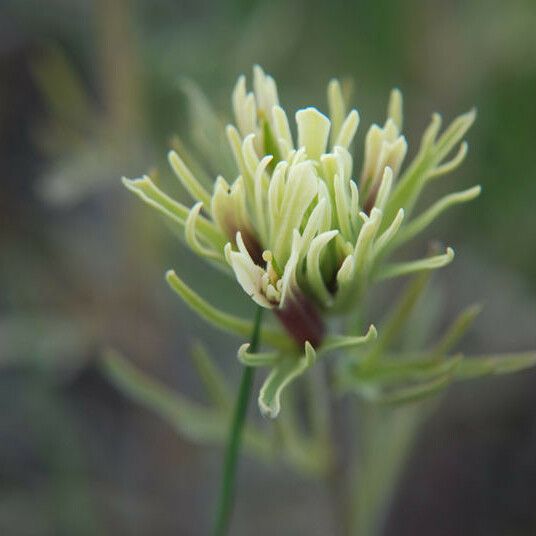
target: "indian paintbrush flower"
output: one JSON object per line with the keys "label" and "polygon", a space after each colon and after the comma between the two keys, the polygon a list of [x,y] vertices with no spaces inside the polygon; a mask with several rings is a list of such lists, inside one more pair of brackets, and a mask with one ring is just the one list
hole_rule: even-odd
{"label": "indian paintbrush flower", "polygon": [[[347,314],[356,309],[368,289],[377,281],[444,266],[452,261],[454,253],[450,247],[442,254],[402,263],[388,261],[395,250],[424,229],[448,207],[474,199],[480,192],[479,186],[444,197],[415,217],[411,215],[422,190],[434,179],[456,168],[466,156],[467,144],[462,140],[475,118],[474,110],[458,117],[440,134],[441,116],[434,114],[412,162],[402,170],[408,146],[402,131],[402,96],[398,90],[391,91],[385,126],[371,125],[366,135],[361,171],[357,171],[352,146],[360,120],[356,109],[348,111],[339,82],[333,79],[328,86],[328,116],[311,106],[295,113],[295,136],[286,112],[279,104],[276,83],[258,67],[254,67],[253,92],[247,90],[245,77],[239,77],[232,98],[236,126],[227,125],[226,134],[236,165],[236,178],[216,177],[212,191],[204,187],[176,151],[168,154],[172,169],[196,203],[190,209],[163,193],[148,176],[138,179],[124,179],[124,185],[184,229],[185,240],[195,253],[232,271],[241,288],[260,306],[272,310],[285,330],[263,330],[263,342],[275,350],[250,354],[246,344],[239,349],[239,360],[251,366],[266,366],[272,369],[261,390],[259,402],[262,413],[275,417],[280,409],[280,395],[284,387],[309,368],[322,353],[342,347],[358,346],[376,337],[374,325],[362,337],[328,333],[325,320],[329,314]],[[203,300],[173,272],[167,272],[168,283],[202,316],[224,328],[244,335],[248,330],[240,320],[218,310]],[[454,157],[447,159],[457,146]]]}

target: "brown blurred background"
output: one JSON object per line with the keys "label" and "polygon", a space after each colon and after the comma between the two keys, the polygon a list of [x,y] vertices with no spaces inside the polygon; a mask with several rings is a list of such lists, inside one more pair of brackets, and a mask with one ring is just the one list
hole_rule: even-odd
{"label": "brown blurred background", "polygon": [[[202,395],[188,355],[193,340],[202,339],[235,382],[237,378],[236,339],[221,335],[194,317],[166,287],[162,272],[172,266],[194,285],[201,283],[204,295],[248,314],[252,307],[231,285],[191,255],[158,218],[123,189],[118,178],[156,170],[165,178],[169,175],[164,158],[176,134],[188,142],[204,138],[191,123],[181,79],[194,80],[225,120],[230,117],[230,92],[237,76],[258,62],[278,80],[281,102],[292,111],[314,102],[325,108],[325,88],[330,76],[348,77],[354,81],[354,101],[362,116],[359,141],[371,121],[383,121],[389,89],[396,85],[404,91],[407,135],[413,152],[432,111],[440,111],[446,119],[477,105],[479,118],[469,135],[470,155],[460,170],[440,183],[432,195],[481,183],[483,196],[436,223],[427,235],[444,239],[458,251],[455,263],[436,277],[435,298],[441,305],[438,325],[447,323],[466,303],[481,302],[486,307],[462,349],[470,353],[536,349],[536,105],[536,4],[534,0],[332,1],[239,0],[220,2],[205,0],[2,0],[0,7],[0,351],[0,535],[204,535],[211,523],[221,453],[218,449],[198,447],[182,439],[150,412],[124,399],[101,373],[95,363],[104,347],[113,346],[169,386],[199,400]],[[386,521],[385,535],[536,535],[536,372],[454,386],[423,430]],[[272,467],[245,460],[234,534],[332,534],[334,524],[322,484],[290,474],[283,464]],[[209,172],[215,176],[219,162],[206,162]]]}

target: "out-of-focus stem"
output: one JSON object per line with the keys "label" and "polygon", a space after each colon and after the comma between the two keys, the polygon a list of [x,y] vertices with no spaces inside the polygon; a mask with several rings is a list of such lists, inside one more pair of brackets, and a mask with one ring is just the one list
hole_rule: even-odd
{"label": "out-of-focus stem", "polygon": [[377,536],[382,533],[390,503],[394,495],[401,471],[413,445],[420,425],[429,408],[429,404],[411,405],[394,409],[382,408],[363,402],[356,402],[354,410],[359,418],[356,458],[351,469],[352,473],[352,487],[348,503],[349,511],[349,535],[358,536]]}

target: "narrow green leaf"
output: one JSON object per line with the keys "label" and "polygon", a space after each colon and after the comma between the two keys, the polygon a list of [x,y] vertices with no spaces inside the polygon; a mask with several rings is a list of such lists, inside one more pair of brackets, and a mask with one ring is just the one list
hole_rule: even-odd
{"label": "narrow green leaf", "polygon": [[182,226],[184,225],[189,213],[189,209],[182,204],[177,202],[163,192],[157,187],[149,176],[135,179],[122,178],[123,185],[138,196],[149,205],[155,208],[163,214]]}
{"label": "narrow green leaf", "polygon": [[423,154],[419,154],[398,181],[396,186],[389,199],[384,212],[384,223],[381,230],[383,231],[386,226],[386,221],[392,221],[399,209],[404,207],[406,218],[409,218],[414,204],[414,200],[417,198],[425,183],[427,175],[432,167],[432,163],[428,150]]}
{"label": "narrow green leaf", "polygon": [[197,237],[198,232],[197,225],[201,220],[200,211],[202,207],[202,203],[200,202],[195,204],[190,211],[185,223],[185,230],[184,234],[187,243],[194,253],[201,257],[204,257],[216,262],[221,262],[225,267],[229,267],[225,261],[222,248],[206,247]]}
{"label": "narrow green leaf", "polygon": [[114,351],[108,350],[104,354],[101,364],[106,376],[127,396],[151,409],[173,425],[180,433],[191,439],[198,441],[219,439],[223,437],[223,429],[218,423],[218,419],[210,421],[214,416],[212,411],[208,411],[173,392],[166,387],[153,380],[136,368],[127,360]]}
{"label": "narrow green leaf", "polygon": [[[131,399],[153,411],[170,425],[180,434],[195,442],[220,444],[225,441],[228,428],[228,414],[220,409],[214,410],[205,408],[186,399],[148,376],[132,365],[129,361],[113,350],[106,350],[103,355],[100,364],[103,372],[118,389]],[[257,431],[250,428],[245,431],[244,444],[251,452],[262,459],[268,459],[271,455],[270,443]]]}
{"label": "narrow green leaf", "polygon": [[461,354],[450,358],[425,357],[405,358],[403,356],[389,357],[376,364],[374,368],[369,369],[357,366],[345,367],[339,371],[337,378],[337,385],[343,391],[351,390],[370,394],[369,398],[377,398],[381,392],[381,387],[411,381],[418,381],[429,380],[433,382],[444,375],[450,375],[456,380],[468,380],[485,376],[506,374],[518,372],[536,366],[536,352],[527,352],[526,353],[495,355],[484,357],[472,357],[464,358]]}
{"label": "narrow green leaf", "polygon": [[448,329],[432,351],[432,356],[438,358],[448,354],[472,325],[483,308],[479,305],[472,305],[461,312]]}
{"label": "narrow green leaf", "polygon": [[[253,328],[253,322],[248,320],[243,319],[222,311],[213,306],[201,297],[181,280],[173,270],[169,270],[166,274],[166,280],[170,286],[181,298],[184,302],[202,318],[217,328],[221,330],[237,334],[248,338]],[[262,333],[262,341],[278,348],[287,349],[292,346],[291,342],[282,332],[268,328],[263,328]]]}
{"label": "narrow green leaf", "polygon": [[527,352],[525,353],[501,354],[484,357],[479,356],[466,358],[456,372],[456,379],[464,380],[491,375],[498,375],[518,372],[536,366],[536,352]]}
{"label": "narrow green leaf", "polygon": [[250,347],[250,343],[245,343],[238,349],[238,358],[241,363],[246,366],[257,367],[275,366],[281,359],[281,354],[278,352],[265,352],[251,353],[248,351]]}
{"label": "narrow green leaf", "polygon": [[307,353],[305,356],[299,357],[294,356],[285,359],[273,369],[261,388],[258,401],[261,412],[265,417],[275,418],[279,413],[281,408],[281,404],[280,400],[282,391],[294,380],[306,371],[312,363],[310,357]]}
{"label": "narrow green leaf", "polygon": [[361,384],[374,384],[379,385],[400,384],[410,382],[419,382],[432,379],[454,371],[458,368],[463,357],[460,355],[444,359],[431,359],[426,357],[415,359],[392,358],[388,360],[384,360],[377,364],[377,366],[371,369],[360,369],[356,367],[352,372],[351,377],[345,379],[348,386],[350,387],[352,383],[357,386]]}
{"label": "narrow green leaf", "polygon": [[[176,201],[159,189],[147,175],[142,178],[134,179],[121,178],[125,187],[137,195],[145,202],[184,228],[187,219],[190,211],[187,207]],[[209,244],[217,251],[222,251],[227,240],[220,232],[213,223],[205,218],[200,216],[197,220],[197,231],[204,241]]]}
{"label": "narrow green leaf", "polygon": [[475,109],[455,119],[437,140],[435,138],[441,123],[439,115],[435,116],[429,131],[423,137],[423,144],[417,156],[399,181],[387,205],[385,216],[390,222],[397,210],[402,207],[406,211],[408,218],[416,202],[434,170],[450,152],[462,139],[474,121],[476,114]]}
{"label": "narrow green leaf", "polygon": [[393,246],[399,246],[423,231],[438,217],[449,208],[453,206],[474,200],[481,192],[481,186],[475,186],[464,191],[452,193],[445,196],[432,205],[432,206],[401,228],[393,240]]}
{"label": "narrow green leaf", "polygon": [[195,201],[201,202],[205,209],[210,213],[211,201],[211,195],[197,179],[176,151],[173,150],[168,153],[168,160],[175,174],[184,187]]}
{"label": "narrow green leaf", "polygon": [[223,375],[210,356],[206,348],[199,342],[192,347],[191,356],[196,369],[209,397],[216,407],[231,409],[232,405],[232,393]]}
{"label": "narrow green leaf", "polygon": [[364,336],[352,336],[332,335],[327,337],[317,353],[321,354],[338,349],[353,347],[362,345],[377,339],[377,331],[374,325],[371,324],[367,332]]}
{"label": "narrow green leaf", "polygon": [[461,115],[454,120],[439,138],[433,148],[434,160],[434,164],[437,165],[444,159],[463,138],[474,122],[476,115],[476,109],[474,108],[466,113]]}
{"label": "narrow green leaf", "polygon": [[446,253],[444,254],[408,262],[395,263],[387,265],[380,269],[376,275],[376,280],[383,280],[403,276],[422,271],[427,271],[441,268],[451,263],[454,258],[454,252],[452,248],[447,248]]}
{"label": "narrow green leaf", "polygon": [[376,342],[362,362],[367,366],[371,366],[378,361],[380,357],[399,334],[406,324],[419,299],[423,294],[426,288],[430,278],[430,272],[424,272],[416,277],[408,284],[386,320],[382,322],[380,329],[380,335]]}
{"label": "narrow green leaf", "polygon": [[429,177],[430,179],[434,178],[434,179],[440,176],[451,172],[461,165],[463,161],[464,161],[468,151],[468,145],[465,141],[460,144],[457,152],[451,159],[446,162],[439,165],[436,168],[430,172]]}
{"label": "narrow green leaf", "polygon": [[402,388],[386,395],[379,395],[374,401],[383,405],[399,405],[418,402],[424,399],[435,395],[446,388],[452,382],[452,374],[449,373],[436,379],[414,386]]}

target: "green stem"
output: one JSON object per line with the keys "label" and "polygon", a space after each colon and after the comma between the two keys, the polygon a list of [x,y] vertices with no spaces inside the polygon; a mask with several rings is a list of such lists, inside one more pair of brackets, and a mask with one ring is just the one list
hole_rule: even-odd
{"label": "green stem", "polygon": [[[222,536],[227,533],[234,504],[237,462],[247,410],[252,388],[254,376],[254,368],[245,366],[243,370],[239,391],[232,419],[228,441],[226,449],[223,470],[223,475],[216,520],[214,531],[214,536]],[[255,352],[259,346],[263,307],[258,307],[255,318],[253,330],[251,337],[249,352]]]}

